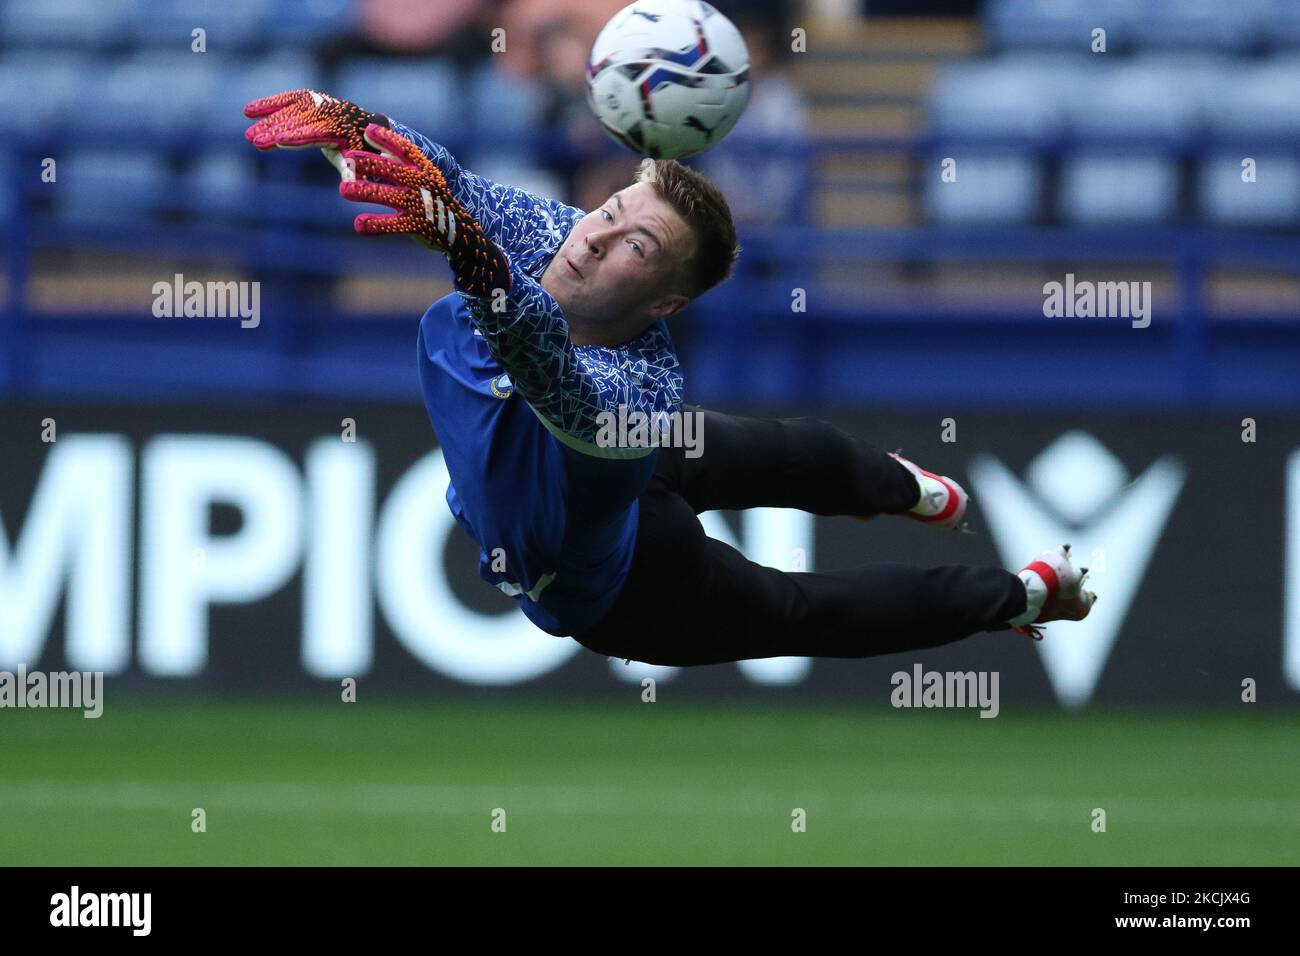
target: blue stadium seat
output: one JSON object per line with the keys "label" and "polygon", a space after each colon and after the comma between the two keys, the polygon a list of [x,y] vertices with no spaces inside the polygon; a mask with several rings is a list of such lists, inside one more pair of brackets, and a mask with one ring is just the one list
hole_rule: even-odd
{"label": "blue stadium seat", "polygon": [[0,90],[4,91],[6,117],[29,138],[63,132],[68,122],[76,115],[96,108],[96,100],[83,98],[92,90],[92,79],[104,76],[105,66],[98,58],[78,52],[20,50],[0,55]]}
{"label": "blue stadium seat", "polygon": [[1027,137],[1034,140],[1048,140],[1060,132],[1062,119],[1061,102],[1081,71],[1089,68],[1087,56],[1021,54],[999,57],[991,60],[958,62],[945,67],[939,75],[928,105],[932,131],[940,134],[962,136],[994,135]]}
{"label": "blue stadium seat", "polygon": [[237,138],[248,124],[241,109],[247,101],[287,89],[318,85],[321,77],[313,61],[301,53],[282,54],[255,60],[215,53],[202,54],[147,49],[111,62],[110,66],[82,75],[81,101],[85,107],[74,119],[83,128],[105,132],[131,128],[151,135],[176,137],[204,129],[223,137]]}
{"label": "blue stadium seat", "polygon": [[537,84],[516,80],[498,66],[495,58],[490,58],[475,69],[470,80],[470,102],[474,105],[471,114],[477,121],[480,134],[487,137],[501,136],[514,137],[528,134],[538,128],[543,101],[541,90]]}
{"label": "blue stadium seat", "polygon": [[1122,42],[1126,32],[1127,14],[1133,5],[1120,0],[991,0],[984,6],[983,19],[986,31],[995,48],[1064,48],[1090,52],[1092,29],[1102,26],[1107,32],[1107,49],[1113,51],[1112,43]]}
{"label": "blue stadium seat", "polygon": [[264,34],[271,43],[277,46],[287,45],[302,46],[314,45],[352,32],[355,21],[355,5],[349,0],[276,0],[262,27]]}
{"label": "blue stadium seat", "polygon": [[[1133,222],[1158,222],[1172,219],[1178,211],[1180,176],[1176,148],[1199,131],[1204,122],[1207,101],[1231,66],[1223,57],[1153,54],[1098,67],[1082,77],[1071,89],[1065,111],[1072,134],[1088,144],[1067,158],[1062,165],[1058,212],[1065,221],[1080,223]],[[1160,143],[1120,148],[1119,142],[1132,137],[1156,137]]]}
{"label": "blue stadium seat", "polygon": [[121,44],[129,37],[131,21],[140,4],[140,0],[22,0],[8,0],[0,5],[0,40],[8,47],[30,47],[43,49],[72,48],[99,49]]}
{"label": "blue stadium seat", "polygon": [[103,132],[120,132],[126,128],[148,136],[178,136],[200,126],[220,97],[220,56],[213,54],[164,51],[143,51],[116,61],[103,73],[86,77],[82,100],[88,107],[75,118],[82,127]]}
{"label": "blue stadium seat", "polygon": [[165,163],[151,152],[96,149],[71,151],[58,165],[58,190],[55,196],[55,212],[59,219],[113,223],[123,220],[145,219],[165,203],[172,179]]}
{"label": "blue stadium seat", "polygon": [[262,26],[269,19],[274,0],[222,0],[197,6],[192,0],[151,0],[138,8],[128,27],[137,45],[191,51],[193,29],[202,28],[205,32],[206,53],[235,53],[263,42]]}
{"label": "blue stadium seat", "polygon": [[[1233,141],[1233,148],[1220,150],[1202,162],[1198,178],[1198,197],[1201,210],[1211,221],[1226,224],[1297,225],[1300,189],[1300,57],[1288,53],[1236,71],[1209,109],[1210,130]],[[1256,183],[1243,183],[1241,160],[1246,157],[1256,160]]]}
{"label": "blue stadium seat", "polygon": [[466,102],[452,63],[441,59],[406,60],[398,61],[374,58],[349,60],[340,67],[336,84],[338,95],[363,105],[367,109],[385,114],[437,141],[446,141],[452,131],[461,136],[468,134]]}
{"label": "blue stadium seat", "polygon": [[247,156],[243,152],[227,151],[199,156],[192,167],[182,177],[183,192],[192,201],[197,209],[217,213],[237,212],[246,201],[256,177],[255,160],[251,150]]}
{"label": "blue stadium seat", "polygon": [[1127,28],[1138,48],[1170,47],[1189,48],[1242,52],[1261,42],[1268,28],[1268,5],[1257,0],[1232,0],[1231,4],[1219,0],[1142,0],[1132,4],[1132,21]]}
{"label": "blue stadium seat", "polygon": [[1260,133],[1272,135],[1300,135],[1300,57],[1289,54],[1276,56],[1253,65],[1235,70],[1211,105],[1208,118],[1211,128],[1218,132],[1227,134]]}
{"label": "blue stadium seat", "polygon": [[1173,217],[1177,210],[1179,190],[1179,173],[1177,165],[1171,160],[1161,156],[1104,155],[1093,154],[1070,157],[1062,167],[1059,212],[1064,220],[1077,223],[1161,222]]}
{"label": "blue stadium seat", "polygon": [[1037,154],[1017,152],[1006,146],[979,146],[981,136],[1024,138],[1029,146],[1050,142],[1063,132],[1063,102],[1079,75],[1092,67],[1087,55],[1023,53],[950,65],[942,71],[929,104],[931,131],[946,141],[933,162],[949,157],[957,160],[957,181],[944,183],[938,175],[926,176],[923,201],[929,216],[940,223],[1033,222],[1040,214],[1044,174]]}
{"label": "blue stadium seat", "polygon": [[220,135],[236,137],[251,123],[243,116],[242,107],[252,100],[287,90],[305,88],[322,89],[322,76],[314,60],[305,54],[285,51],[257,59],[218,60],[217,98],[209,103],[205,121],[207,128]]}
{"label": "blue stadium seat", "polygon": [[[937,174],[925,177],[924,202],[928,214],[935,221],[947,224],[984,223],[1021,223],[1035,221],[1040,211],[1043,173],[1040,166],[1034,158],[1012,154],[963,154],[957,160],[955,182],[943,182]],[[939,166],[937,160],[930,167],[937,170]]]}
{"label": "blue stadium seat", "polygon": [[1197,185],[1199,209],[1206,220],[1219,225],[1240,226],[1278,226],[1300,228],[1300,161],[1293,155],[1277,155],[1267,154],[1250,157],[1255,160],[1255,182],[1243,182],[1242,156],[1235,154],[1221,154],[1205,159],[1200,166]]}
{"label": "blue stadium seat", "polygon": [[1125,65],[1135,71],[1145,71],[1153,76],[1153,86],[1167,93],[1177,101],[1168,108],[1173,111],[1194,113],[1194,124],[1198,126],[1205,123],[1209,104],[1220,95],[1223,87],[1242,66],[1241,58],[1217,52],[1188,50],[1159,50],[1140,54],[1126,61]]}
{"label": "blue stadium seat", "polygon": [[1178,76],[1170,70],[1150,67],[1140,59],[1103,64],[1080,74],[1070,86],[1063,105],[1066,121],[1071,131],[1091,139],[1112,136],[1144,135],[1173,138],[1188,134],[1201,122],[1203,104],[1196,90],[1180,83]]}

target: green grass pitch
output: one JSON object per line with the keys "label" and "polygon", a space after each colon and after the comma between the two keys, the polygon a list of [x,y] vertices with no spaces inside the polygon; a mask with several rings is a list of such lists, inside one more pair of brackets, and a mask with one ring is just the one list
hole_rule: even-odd
{"label": "green grass pitch", "polygon": [[[975,713],[760,704],[641,703],[634,688],[626,702],[550,705],[536,701],[300,703],[111,700],[98,721],[67,711],[0,711],[0,863],[41,865],[853,864],[1295,865],[1300,862],[1300,712],[1121,712],[1076,716],[1046,710],[981,719]],[[206,812],[206,833],[191,832],[191,811]],[[1092,830],[1094,807],[1106,812],[1106,833]],[[505,832],[492,832],[494,809],[504,809]],[[806,812],[806,832],[793,832],[796,807]]]}

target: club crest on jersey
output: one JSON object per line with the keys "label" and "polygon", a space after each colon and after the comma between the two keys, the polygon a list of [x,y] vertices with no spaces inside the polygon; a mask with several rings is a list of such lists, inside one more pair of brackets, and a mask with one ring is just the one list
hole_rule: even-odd
{"label": "club crest on jersey", "polygon": [[513,385],[507,373],[503,373],[490,380],[490,387],[494,395],[499,398],[507,398],[513,391]]}

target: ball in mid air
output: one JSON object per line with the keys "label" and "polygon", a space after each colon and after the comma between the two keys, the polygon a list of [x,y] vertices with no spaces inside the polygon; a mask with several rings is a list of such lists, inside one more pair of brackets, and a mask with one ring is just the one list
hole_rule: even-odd
{"label": "ball in mid air", "polygon": [[638,0],[616,13],[596,38],[588,64],[588,100],[597,118],[614,138],[645,157],[674,159],[686,157],[717,145],[737,122],[749,100],[749,55],[739,30],[725,17],[703,0]]}

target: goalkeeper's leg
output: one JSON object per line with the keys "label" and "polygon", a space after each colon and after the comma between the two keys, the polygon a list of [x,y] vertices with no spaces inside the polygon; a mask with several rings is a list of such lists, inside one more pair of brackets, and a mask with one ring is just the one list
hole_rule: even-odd
{"label": "goalkeeper's leg", "polygon": [[611,611],[595,628],[575,638],[586,647],[606,655],[668,665],[691,665],[780,656],[863,657],[942,645],[981,631],[1008,629],[1010,620],[1027,611],[1026,588],[1015,574],[999,568],[950,565],[926,568],[886,563],[815,573],[787,573],[758,565],[724,543],[706,536],[690,503],[672,491],[659,474],[640,498],[637,539],[631,571]]}
{"label": "goalkeeper's leg", "polygon": [[706,510],[764,507],[794,508],[820,515],[869,516],[904,513],[917,504],[919,493],[916,479],[892,457],[829,423],[815,418],[770,419],[735,416],[691,406],[681,406],[683,414],[698,415],[700,455],[689,458],[681,447],[664,447],[657,469],[671,488],[683,497],[697,514]]}

